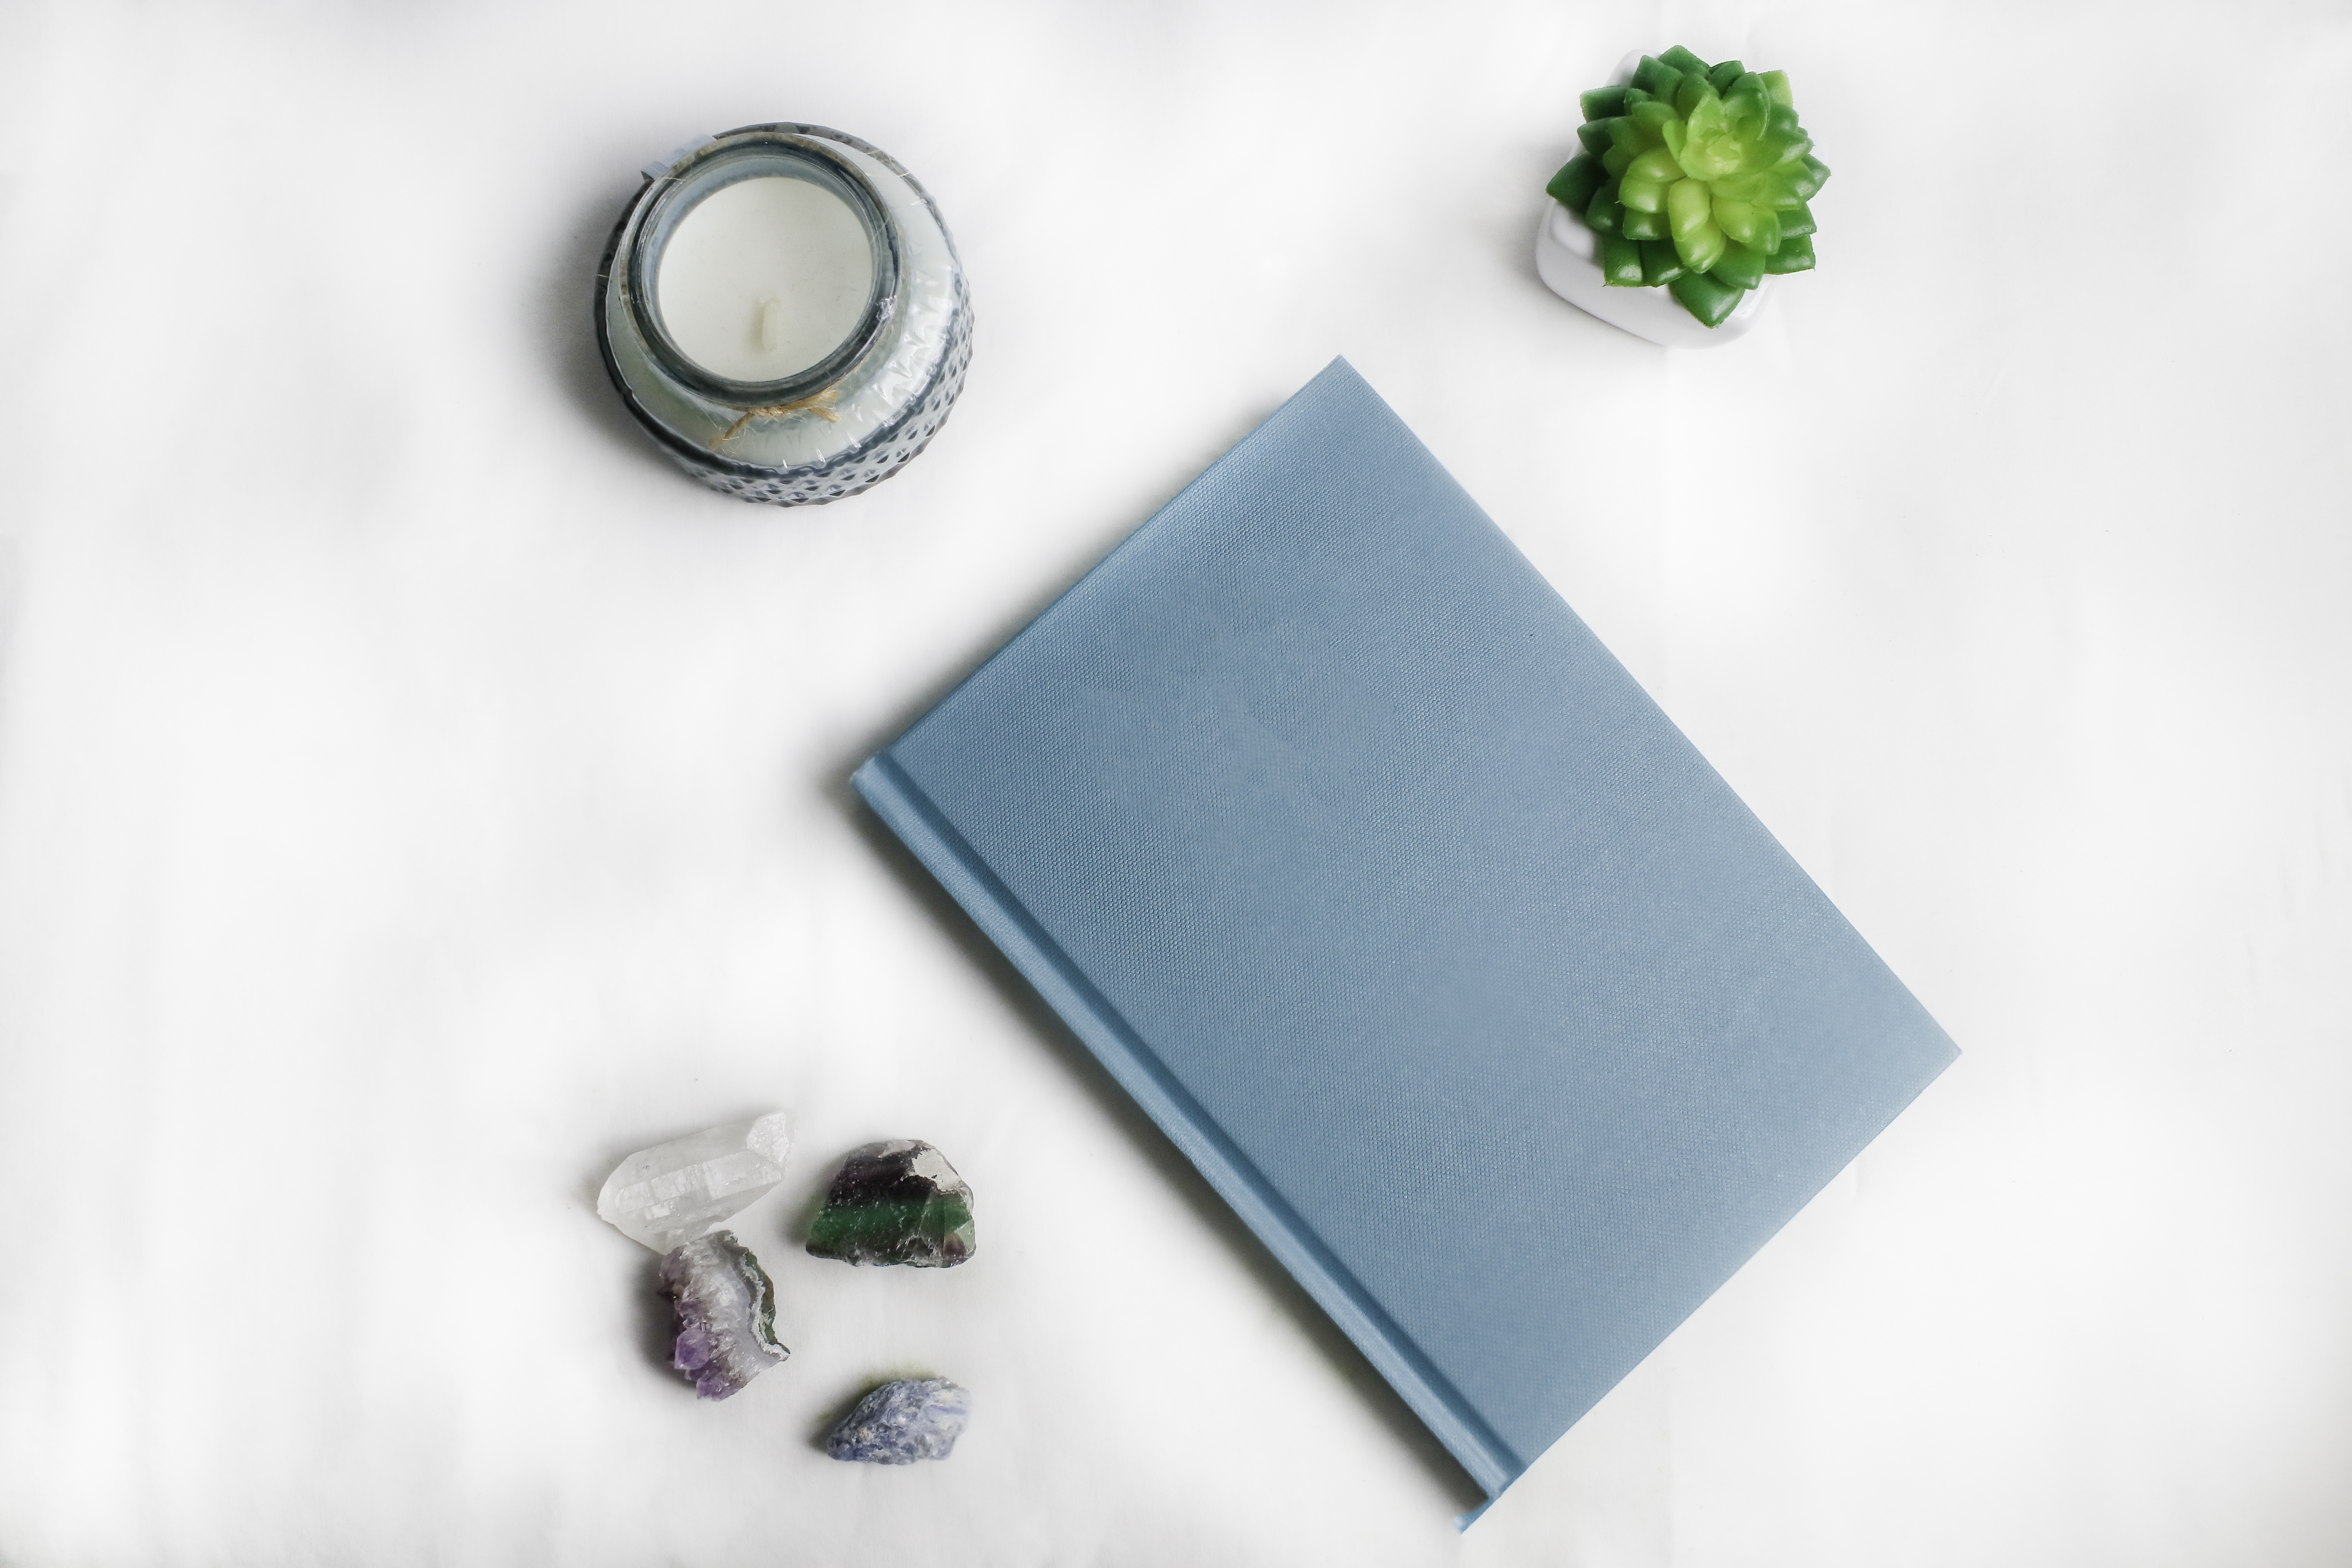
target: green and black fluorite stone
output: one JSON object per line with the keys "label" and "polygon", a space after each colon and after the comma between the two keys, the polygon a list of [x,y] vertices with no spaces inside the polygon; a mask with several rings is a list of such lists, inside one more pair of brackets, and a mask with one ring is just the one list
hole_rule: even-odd
{"label": "green and black fluorite stone", "polygon": [[966,1262],[976,1249],[971,1189],[937,1149],[919,1140],[897,1139],[865,1145],[850,1152],[830,1187],[825,1205],[812,1226],[806,1249],[811,1255],[858,1264],[945,1268]]}

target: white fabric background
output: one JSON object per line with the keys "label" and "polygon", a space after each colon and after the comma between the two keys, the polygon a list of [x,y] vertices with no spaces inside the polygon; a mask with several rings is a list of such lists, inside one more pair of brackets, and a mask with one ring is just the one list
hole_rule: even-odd
{"label": "white fabric background", "polygon": [[[16,4],[0,5],[0,1563],[116,1564],[2326,1564],[2352,1558],[2352,527],[2347,493],[2351,13],[2338,4],[1080,5]],[[1350,357],[1659,699],[1962,1044],[1962,1062],[1464,1538],[1461,1484],[1398,1405],[846,792],[846,773],[1337,353]],[[982,314],[970,390],[929,455],[866,498],[789,513],[709,495],[667,467],[604,387],[586,324],[590,272],[641,162],[693,134],[780,117],[838,125],[893,152],[934,191],[964,252]],[[1573,96],[1639,46],[1787,68],[1829,163],[1817,272],[1728,350],[1668,357],[1542,291],[1528,254],[1542,183],[1572,144]],[[775,1268],[793,1361],[726,1405],[698,1405],[653,1361],[650,1258],[593,1218],[594,1186],[631,1148],[781,1104],[804,1122],[793,1181],[740,1226]],[[981,1256],[951,1275],[859,1272],[799,1257],[783,1238],[842,1149],[899,1132],[939,1142],[978,1188]],[[829,1463],[809,1438],[867,1376],[920,1367],[968,1383],[979,1415],[952,1461],[897,1473]]]}

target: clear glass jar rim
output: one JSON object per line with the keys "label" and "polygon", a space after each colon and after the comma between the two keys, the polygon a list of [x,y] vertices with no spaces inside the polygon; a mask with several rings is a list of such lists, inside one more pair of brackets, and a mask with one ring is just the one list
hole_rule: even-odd
{"label": "clear glass jar rim", "polygon": [[[630,228],[623,269],[624,307],[664,371],[681,384],[719,403],[746,409],[769,407],[809,397],[832,385],[858,363],[887,329],[897,308],[902,257],[897,222],[863,173],[814,140],[762,126],[727,133],[690,153],[658,178]],[[679,221],[709,197],[736,183],[767,174],[805,179],[841,198],[866,231],[875,261],[866,307],[856,327],[824,359],[789,376],[764,382],[741,381],[716,374],[683,353],[662,321],[655,285],[662,255]]]}

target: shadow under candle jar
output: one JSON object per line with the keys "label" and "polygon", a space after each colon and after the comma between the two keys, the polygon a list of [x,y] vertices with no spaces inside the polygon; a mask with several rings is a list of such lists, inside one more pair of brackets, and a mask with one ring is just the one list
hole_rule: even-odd
{"label": "shadow under candle jar", "polygon": [[749,500],[783,505],[821,503],[856,493],[888,477],[924,448],[960,394],[971,352],[971,305],[953,244],[929,194],[894,160],[864,142],[822,127],[781,122],[730,131],[646,168],[646,182],[616,227],[598,275],[595,323],[607,369],[631,412],[679,466],[711,488]]}

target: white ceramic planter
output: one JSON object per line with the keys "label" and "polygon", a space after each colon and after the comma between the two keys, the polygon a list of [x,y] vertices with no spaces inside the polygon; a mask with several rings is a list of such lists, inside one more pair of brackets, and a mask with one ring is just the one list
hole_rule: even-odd
{"label": "white ceramic planter", "polygon": [[1728,342],[1746,333],[1759,318],[1775,279],[1769,276],[1749,291],[1720,326],[1708,328],[1693,316],[1664,287],[1616,288],[1607,286],[1597,260],[1598,238],[1580,217],[1556,201],[1547,198],[1536,238],[1536,264],[1539,277],[1555,293],[1591,315],[1646,341],[1667,347],[1706,348]]}

